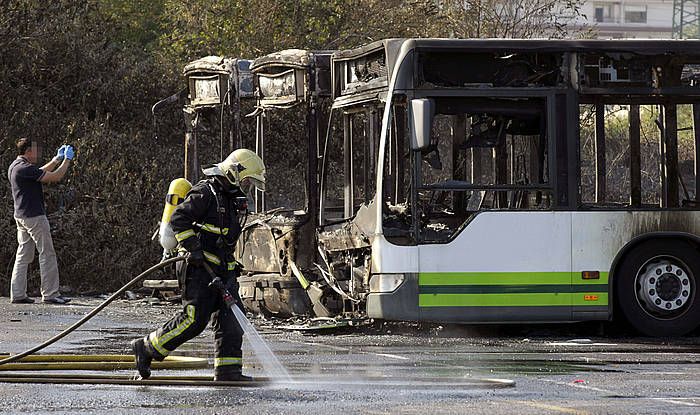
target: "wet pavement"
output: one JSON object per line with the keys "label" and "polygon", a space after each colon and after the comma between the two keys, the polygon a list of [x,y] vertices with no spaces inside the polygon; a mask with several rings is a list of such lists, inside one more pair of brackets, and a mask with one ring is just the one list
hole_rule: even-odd
{"label": "wet pavement", "polygon": [[[268,320],[254,319],[253,323],[292,376],[293,383],[274,382],[262,387],[243,388],[231,387],[22,384],[3,383],[0,387],[0,413],[159,413],[326,414],[442,413],[577,414],[622,413],[675,414],[700,413],[700,337],[696,335],[678,339],[656,339],[632,337],[614,327],[598,324],[495,326],[475,326],[381,323],[320,334],[284,331]],[[74,333],[39,353],[128,354],[128,341],[157,327],[180,308],[173,304],[151,304],[142,300],[118,300]],[[76,321],[101,301],[94,298],[80,298],[65,306],[9,304],[8,298],[0,298],[0,353],[18,353],[44,341]],[[177,350],[175,354],[212,358],[214,338],[209,330]],[[265,377],[265,368],[250,349],[244,349],[246,373]],[[194,370],[158,370],[154,375],[209,375],[213,368]],[[133,371],[85,372],[78,373],[128,375]]]}

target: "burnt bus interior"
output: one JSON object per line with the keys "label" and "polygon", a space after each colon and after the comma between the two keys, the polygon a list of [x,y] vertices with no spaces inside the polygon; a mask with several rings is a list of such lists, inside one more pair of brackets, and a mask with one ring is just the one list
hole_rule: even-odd
{"label": "burnt bus interior", "polygon": [[388,80],[388,69],[385,63],[385,51],[381,50],[371,50],[367,55],[361,54],[351,60],[336,59],[332,65],[333,96],[334,102],[332,107],[328,133],[324,147],[324,158],[320,226],[349,219],[355,215],[362,204],[368,204],[374,196],[381,121],[383,109],[383,97],[387,94]]}
{"label": "burnt bus interior", "polygon": [[[395,244],[444,243],[453,239],[479,211],[628,209],[694,209],[696,205],[700,131],[695,128],[700,94],[697,83],[699,56],[686,51],[648,50],[640,43],[616,46],[590,42],[583,46],[533,52],[511,48],[501,51],[496,43],[490,52],[462,50],[458,52],[416,49],[412,89],[396,96],[393,107],[394,115],[387,155],[384,189],[384,235]],[[429,146],[418,151],[406,151],[410,134],[409,99],[428,96],[435,104]]]}
{"label": "burnt bus interior", "polygon": [[327,134],[321,148],[323,156],[321,173],[320,210],[318,225],[318,250],[321,262],[316,265],[316,273],[330,293],[323,300],[329,308],[344,316],[362,316],[364,312],[364,302],[369,286],[371,249],[369,236],[375,231],[373,214],[369,207],[372,203],[375,195],[382,113],[387,92],[389,69],[385,63],[385,51],[382,45],[357,52],[350,51],[349,57],[336,53],[332,61],[332,93],[333,103],[330,113]]}
{"label": "burnt bus interior", "polygon": [[315,193],[317,187],[315,161],[317,157],[319,125],[324,123],[321,105],[329,96],[329,70],[330,52],[291,49],[275,53],[256,59],[250,67],[255,76],[257,104],[254,112],[247,115],[256,119],[255,141],[249,144],[272,168],[268,172],[265,192],[257,192],[256,211],[261,212],[273,210],[280,213],[291,212],[314,214],[316,200]]}
{"label": "burnt bus interior", "polygon": [[[310,288],[306,275],[313,281],[312,275],[307,272],[317,260],[315,227],[318,208],[318,151],[320,136],[324,135],[326,119],[324,108],[330,106],[330,52],[292,49],[270,54],[257,59],[251,65],[256,87],[256,108],[248,117],[255,117],[256,133],[249,139],[248,148],[254,149],[263,159],[267,167],[265,192],[255,192],[254,213],[250,214],[235,253],[243,265],[246,274],[239,278],[241,297],[246,308],[255,312],[281,317],[309,314],[314,302],[319,303],[317,286]],[[320,305],[314,308],[317,315],[329,315]]]}
{"label": "burnt bus interior", "polygon": [[320,224],[318,229],[319,252],[322,262],[317,265],[317,270],[331,294],[324,299],[327,307],[349,317],[363,315],[365,297],[368,291],[371,252],[369,236],[373,231],[373,214],[368,208],[374,198],[376,185],[377,157],[379,145],[382,103],[375,97],[345,106],[334,106],[331,112],[328,134],[324,146]]}

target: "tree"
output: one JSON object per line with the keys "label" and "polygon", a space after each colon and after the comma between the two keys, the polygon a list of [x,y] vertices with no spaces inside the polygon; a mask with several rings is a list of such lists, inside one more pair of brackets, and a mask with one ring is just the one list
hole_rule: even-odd
{"label": "tree", "polygon": [[534,0],[525,2],[517,0],[437,0],[442,23],[440,36],[463,38],[531,38],[536,37],[561,38],[567,35],[566,24],[580,14],[580,7],[583,0],[569,0],[565,1],[551,0]]}
{"label": "tree", "polygon": [[[15,156],[13,145],[16,138],[24,136],[43,140],[48,151],[68,141],[79,149],[71,178],[61,186],[47,187],[46,202],[54,227],[62,283],[84,290],[105,290],[117,287],[159,257],[159,247],[150,240],[150,231],[156,226],[168,182],[182,173],[182,118],[178,107],[161,119],[158,143],[152,139],[150,108],[153,103],[185,86],[180,74],[186,62],[208,55],[253,58],[285,48],[324,49],[350,48],[388,37],[471,37],[562,36],[565,29],[554,4],[562,4],[566,13],[578,14],[577,1],[447,0],[110,0],[58,0],[44,3],[34,0],[6,0],[0,3],[0,82],[4,105],[0,107],[0,164],[7,167]],[[9,186],[0,187],[4,210],[0,218],[0,229],[7,239],[0,247],[0,263],[11,265],[14,254],[12,208]],[[0,290],[7,291],[11,268],[0,269]]]}

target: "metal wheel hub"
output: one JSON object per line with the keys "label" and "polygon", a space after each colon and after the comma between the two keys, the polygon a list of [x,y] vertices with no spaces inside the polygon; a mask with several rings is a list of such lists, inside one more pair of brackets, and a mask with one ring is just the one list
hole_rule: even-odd
{"label": "metal wheel hub", "polygon": [[680,261],[674,258],[665,258],[646,263],[637,274],[637,288],[638,298],[643,304],[647,310],[655,314],[666,314],[677,311],[687,304],[691,296],[691,285],[689,277]]}

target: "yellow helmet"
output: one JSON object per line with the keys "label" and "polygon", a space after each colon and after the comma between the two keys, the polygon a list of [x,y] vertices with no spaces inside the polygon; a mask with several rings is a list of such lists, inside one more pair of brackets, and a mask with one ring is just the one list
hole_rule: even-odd
{"label": "yellow helmet", "polygon": [[223,176],[232,184],[242,188],[242,181],[246,180],[261,191],[265,191],[265,167],[263,161],[257,154],[250,150],[246,149],[237,149],[230,154],[226,159],[221,162],[203,170],[203,173],[208,176]]}

